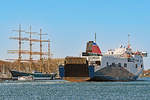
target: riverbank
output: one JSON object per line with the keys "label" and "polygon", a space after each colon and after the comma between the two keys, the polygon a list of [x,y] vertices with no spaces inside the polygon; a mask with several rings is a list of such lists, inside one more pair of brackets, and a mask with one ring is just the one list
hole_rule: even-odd
{"label": "riverbank", "polygon": [[[43,73],[58,73],[58,67],[59,65],[64,63],[64,59],[62,58],[55,58],[51,59],[43,59],[42,64],[42,69],[41,68],[40,70],[41,62],[39,61],[38,60],[33,62],[32,65],[31,70],[29,70],[30,68],[30,62],[22,62],[21,64],[20,71],[24,72],[28,72],[32,73],[33,71],[37,71],[41,72],[41,70],[42,70]],[[10,79],[11,77],[11,72],[10,74],[9,70],[20,70],[18,69],[19,67],[18,61],[10,62],[2,61],[1,59],[0,64],[0,79],[8,79],[6,78]]]}

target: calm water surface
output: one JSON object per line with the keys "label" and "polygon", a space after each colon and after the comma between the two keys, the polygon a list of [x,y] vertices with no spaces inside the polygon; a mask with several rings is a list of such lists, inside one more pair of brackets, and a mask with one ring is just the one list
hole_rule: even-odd
{"label": "calm water surface", "polygon": [[0,100],[150,100],[150,79],[148,78],[146,78],[146,79],[138,81],[130,82],[92,82],[74,83],[62,81],[44,81],[28,82],[8,81],[7,81],[0,83]]}

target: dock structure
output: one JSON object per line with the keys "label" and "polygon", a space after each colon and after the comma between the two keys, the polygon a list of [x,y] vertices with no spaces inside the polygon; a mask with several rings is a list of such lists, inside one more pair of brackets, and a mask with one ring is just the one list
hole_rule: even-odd
{"label": "dock structure", "polygon": [[[18,32],[18,37],[10,37],[10,39],[17,40],[18,40],[18,50],[8,50],[8,53],[14,54],[18,54],[18,59],[7,59],[10,60],[17,60],[18,62],[18,71],[21,71],[21,62],[25,61],[29,61],[30,63],[29,71],[31,72],[32,67],[33,63],[33,61],[36,61],[33,59],[33,55],[38,55],[40,56],[39,61],[40,59],[40,72],[42,72],[43,59],[43,55],[47,56],[48,59],[50,59],[50,42],[49,38],[48,40],[43,40],[42,37],[44,35],[49,35],[47,34],[42,34],[42,30],[41,28],[39,34],[38,32],[34,32],[33,33],[32,28],[30,25],[29,31],[22,30],[21,25],[22,24],[19,24],[19,28],[18,30],[14,30],[12,31]],[[40,50],[38,51],[33,51],[33,42],[37,42],[40,43]],[[23,50],[22,45],[24,41],[29,42],[29,50]],[[47,43],[48,45],[48,51],[45,51],[44,53],[43,48],[43,42]],[[23,59],[22,56],[24,54],[29,55],[29,59]],[[27,34],[25,33],[29,34],[29,37],[24,37],[23,38],[22,33]],[[38,35],[39,37],[39,39],[35,39],[34,40],[33,35]]]}

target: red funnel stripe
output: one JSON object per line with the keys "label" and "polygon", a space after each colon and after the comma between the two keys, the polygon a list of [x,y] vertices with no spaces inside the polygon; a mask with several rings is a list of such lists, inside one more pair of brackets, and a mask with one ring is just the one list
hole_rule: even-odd
{"label": "red funnel stripe", "polygon": [[101,51],[96,43],[93,43],[92,48],[92,53],[102,54],[101,53]]}

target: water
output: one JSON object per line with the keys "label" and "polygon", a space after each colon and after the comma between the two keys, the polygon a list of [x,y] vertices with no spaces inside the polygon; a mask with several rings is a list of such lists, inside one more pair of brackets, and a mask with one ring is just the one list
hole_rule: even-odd
{"label": "water", "polygon": [[150,79],[145,79],[140,81],[128,82],[92,82],[74,83],[62,81],[45,81],[27,82],[9,81],[1,83],[0,84],[0,100],[150,100]]}

